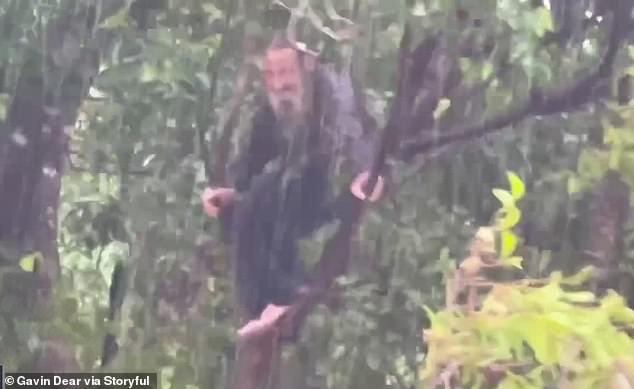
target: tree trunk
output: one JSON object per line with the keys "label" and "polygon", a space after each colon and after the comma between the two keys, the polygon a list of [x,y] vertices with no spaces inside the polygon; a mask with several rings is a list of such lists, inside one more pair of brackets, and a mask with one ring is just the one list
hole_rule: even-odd
{"label": "tree trunk", "polygon": [[8,111],[7,119],[0,137],[0,246],[2,250],[0,260],[1,265],[15,265],[21,257],[30,253],[39,253],[40,258],[35,269],[41,281],[50,287],[59,275],[59,258],[57,244],[57,215],[64,164],[67,159],[70,134],[81,100],[98,68],[98,52],[82,47],[82,43],[89,39],[94,21],[94,10],[85,7],[80,9],[72,7],[59,18],[48,23],[45,29],[45,46],[39,51],[33,51],[26,60]]}

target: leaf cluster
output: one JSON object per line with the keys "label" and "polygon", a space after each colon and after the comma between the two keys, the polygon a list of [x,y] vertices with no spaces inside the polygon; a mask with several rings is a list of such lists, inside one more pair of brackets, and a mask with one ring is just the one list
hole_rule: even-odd
{"label": "leaf cluster", "polygon": [[[478,308],[453,305],[436,313],[426,308],[432,326],[424,332],[424,338],[429,350],[420,374],[427,388],[451,382],[473,388],[495,387],[504,388],[543,388],[553,386],[583,388],[605,387],[615,380],[632,380],[634,376],[634,340],[630,335],[634,327],[634,310],[630,309],[623,298],[612,290],[601,298],[583,288],[594,276],[593,268],[589,267],[572,276],[564,277],[561,272],[554,272],[547,279],[485,282],[479,275],[481,266],[492,265],[482,254],[491,251],[493,240],[481,232],[475,238],[484,239],[461,266],[462,275],[467,275],[466,288],[487,289],[480,296],[481,302]],[[519,222],[520,216],[515,201],[523,197],[525,190],[523,183],[515,174],[509,173],[510,191],[499,189],[492,191],[502,204],[493,229],[499,232],[501,242],[499,263],[503,266],[521,266],[521,257],[511,257],[517,245],[517,237],[509,230]],[[474,254],[479,254],[481,259],[477,268],[472,267]]]}

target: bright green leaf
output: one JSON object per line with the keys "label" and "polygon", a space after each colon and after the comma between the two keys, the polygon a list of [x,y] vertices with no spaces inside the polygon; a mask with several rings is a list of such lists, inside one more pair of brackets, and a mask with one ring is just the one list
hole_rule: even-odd
{"label": "bright green leaf", "polygon": [[571,292],[565,294],[564,299],[571,302],[576,303],[589,303],[595,301],[595,297],[593,293],[589,292]]}
{"label": "bright green leaf", "polygon": [[565,328],[555,321],[548,319],[546,315],[532,314],[518,316],[519,320],[515,320],[515,326],[523,332],[526,342],[533,351],[537,360],[544,365],[549,366],[557,363],[559,357],[557,349],[561,344],[558,340],[560,336],[565,332]]}
{"label": "bright green leaf", "polygon": [[503,215],[498,222],[498,227],[502,230],[510,230],[518,224],[521,219],[521,212],[516,206],[512,206],[503,209]]}
{"label": "bright green leaf", "polygon": [[511,192],[502,189],[496,188],[492,190],[493,195],[499,200],[504,207],[507,207],[514,206],[515,202],[515,201],[511,193]]}
{"label": "bright green leaf", "polygon": [[19,265],[21,269],[27,272],[34,272],[37,261],[41,260],[41,254],[39,253],[34,253],[29,255],[25,256],[20,259],[19,264]]}
{"label": "bright green leaf", "polygon": [[501,231],[501,245],[502,243],[501,252],[501,257],[506,258],[513,254],[516,248],[517,248],[518,240],[517,236],[513,232],[509,231]]}
{"label": "bright green leaf", "polygon": [[[571,286],[579,286],[585,283],[590,280],[594,273],[594,269],[592,266],[588,266],[583,268],[583,269],[572,276],[561,279],[560,282],[563,284]],[[553,273],[550,277],[554,277],[557,274]],[[557,272],[557,273],[561,278],[561,273]]]}
{"label": "bright green leaf", "polygon": [[523,182],[518,175],[513,172],[507,172],[507,176],[509,181],[511,194],[516,201],[522,199],[525,194],[525,186]]}

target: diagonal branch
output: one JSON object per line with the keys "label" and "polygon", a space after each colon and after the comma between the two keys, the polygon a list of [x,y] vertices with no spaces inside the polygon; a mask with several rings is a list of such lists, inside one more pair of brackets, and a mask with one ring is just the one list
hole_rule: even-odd
{"label": "diagonal branch", "polygon": [[603,80],[610,76],[615,59],[621,44],[627,37],[627,33],[630,13],[632,6],[621,0],[612,3],[612,12],[613,16],[612,27],[608,41],[608,46],[598,66],[593,70],[574,81],[569,85],[546,90],[535,86],[531,91],[528,98],[521,102],[508,107],[500,113],[485,119],[480,123],[448,129],[434,136],[429,135],[415,141],[407,142],[401,146],[400,152],[404,158],[408,159],[417,154],[433,152],[437,149],[455,143],[471,140],[490,133],[496,132],[519,122],[532,115],[548,115],[571,110],[589,102],[592,96],[591,91]]}

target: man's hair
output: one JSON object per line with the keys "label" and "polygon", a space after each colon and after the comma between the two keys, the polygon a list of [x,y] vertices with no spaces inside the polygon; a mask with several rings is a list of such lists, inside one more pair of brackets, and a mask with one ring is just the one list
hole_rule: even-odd
{"label": "man's hair", "polygon": [[314,51],[308,49],[304,43],[300,42],[294,42],[289,39],[285,34],[281,32],[277,32],[273,37],[272,41],[267,50],[284,49],[293,49],[297,51],[299,57],[301,58],[306,55],[309,55],[314,57],[318,57],[318,53]]}
{"label": "man's hair", "polygon": [[292,42],[283,34],[278,32],[274,36],[269,47],[269,49],[286,49],[288,48],[297,49],[297,46]]}

